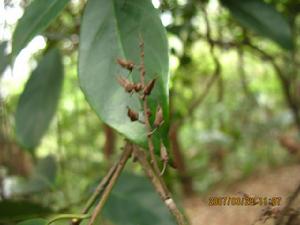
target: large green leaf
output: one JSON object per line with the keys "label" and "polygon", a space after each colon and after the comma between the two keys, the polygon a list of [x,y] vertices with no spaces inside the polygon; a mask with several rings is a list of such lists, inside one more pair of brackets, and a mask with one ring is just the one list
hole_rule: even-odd
{"label": "large green leaf", "polygon": [[[116,80],[117,75],[127,76],[128,72],[120,67],[116,62],[117,58],[122,58],[131,60],[138,64],[140,60],[139,55],[139,39],[141,35],[145,44],[145,65],[147,74],[145,79],[149,80],[156,77],[158,81],[153,92],[150,97],[150,103],[153,114],[158,103],[162,105],[163,109],[165,122],[163,126],[160,130],[161,134],[166,138],[168,123],[168,49],[165,29],[162,25],[158,13],[154,8],[149,0],[89,0],[84,13],[81,30],[79,56],[79,77],[81,87],[91,105],[103,121],[136,143],[141,144],[145,143],[146,137],[144,125],[138,122],[131,122],[127,115],[127,106],[141,111],[142,107],[140,101],[136,95],[131,96],[122,89]],[[133,80],[137,81],[139,76],[136,70],[130,76]]]}
{"label": "large green leaf", "polygon": [[45,133],[55,113],[61,90],[63,78],[63,68],[61,56],[57,49],[52,49],[45,55],[39,63],[36,69],[33,71],[31,76],[27,83],[18,103],[16,115],[16,134],[18,142],[24,147],[30,150],[32,150],[39,144],[40,140]]}
{"label": "large green leaf", "polygon": [[43,206],[42,205],[27,201],[22,201],[2,200],[4,201],[0,201],[0,223],[5,221],[12,220],[20,220],[29,218],[35,216],[39,215],[42,216],[47,215],[53,212],[50,208]]}
{"label": "large green leaf", "polygon": [[21,222],[16,225],[47,225],[48,223],[48,221],[43,219],[38,219],[38,218],[36,219],[32,219]]}
{"label": "large green leaf", "polygon": [[15,57],[28,43],[33,37],[43,31],[56,17],[62,10],[69,1],[70,0],[34,0],[25,10],[24,14],[19,21],[14,32],[12,40],[12,56]]}
{"label": "large green leaf", "polygon": [[293,44],[291,30],[289,25],[280,13],[276,11],[274,7],[268,4],[261,0],[221,0],[224,6],[228,8],[232,14],[241,24],[247,28],[251,29],[261,35],[271,39],[277,43],[284,48],[289,49],[293,49]]}
{"label": "large green leaf", "polygon": [[116,225],[172,225],[176,224],[173,219],[171,215],[161,200],[151,184],[145,177],[142,177],[131,174],[126,173],[122,174],[113,190],[111,195],[104,209],[104,216],[110,220]]}
{"label": "large green leaf", "polygon": [[8,65],[9,63],[9,58],[6,52],[5,52],[7,45],[7,41],[5,41],[0,44],[0,76],[1,78],[2,74]]}

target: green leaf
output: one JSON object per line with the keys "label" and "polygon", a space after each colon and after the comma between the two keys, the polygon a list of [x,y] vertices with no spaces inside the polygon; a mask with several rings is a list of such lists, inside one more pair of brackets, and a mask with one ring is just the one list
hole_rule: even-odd
{"label": "green leaf", "polygon": [[38,215],[42,216],[43,215],[47,215],[53,212],[50,208],[28,201],[22,201],[2,200],[4,201],[0,201],[0,224],[2,222],[1,221],[16,220],[20,220],[29,218]]}
{"label": "green leaf", "polygon": [[48,224],[47,220],[42,219],[38,219],[39,218],[35,219],[32,219],[21,222],[16,225],[46,225]]}
{"label": "green leaf", "polygon": [[22,94],[21,94],[17,108],[16,117],[16,134],[18,142],[24,147],[32,151],[39,143],[46,131],[56,110],[61,90],[63,79],[63,68],[61,56],[57,49],[52,49],[41,60],[29,79]]}
{"label": "green leaf", "polygon": [[221,0],[222,4],[228,8],[232,14],[243,26],[256,32],[256,33],[266,37],[278,43],[282,47],[288,49],[292,49],[293,45],[291,29],[289,25],[282,15],[271,5],[267,4],[261,0]]}
{"label": "green leaf", "polygon": [[9,58],[5,51],[7,46],[7,41],[5,41],[0,44],[0,76],[1,78],[2,74],[8,65],[9,63]]}
{"label": "green leaf", "polygon": [[[145,46],[145,57],[146,79],[148,81],[153,78],[158,78],[157,82],[149,100],[152,113],[154,115],[157,104],[162,105],[165,122],[160,130],[156,134],[161,134],[166,141],[168,126],[168,84],[169,80],[168,61],[168,48],[166,34],[165,30],[160,20],[158,12],[154,8],[149,0],[89,0],[86,7],[83,17],[80,39],[79,60],[79,76],[81,88],[85,94],[88,101],[102,120],[109,125],[128,138],[136,143],[145,145],[146,141],[146,134],[144,125],[138,122],[131,122],[127,115],[127,106],[137,111],[141,112],[142,107],[139,98],[135,95],[131,96],[122,89],[116,80],[117,76],[128,76],[128,71],[119,67],[115,61],[119,58],[131,60],[137,64],[140,62],[140,52],[139,48],[140,36],[142,36]],[[139,75],[136,69],[129,77],[135,81],[139,81]]]}
{"label": "green leaf", "polygon": [[161,225],[174,225],[176,224],[168,210],[155,191],[153,187],[149,181],[144,177],[138,176],[131,174],[127,173],[123,173],[116,184],[106,205],[105,204],[103,215],[116,225],[154,225],[152,224]]}
{"label": "green leaf", "polygon": [[27,45],[32,38],[46,29],[47,27],[56,17],[63,9],[70,0],[34,0],[25,10],[24,14],[19,21],[14,32],[12,40],[12,57],[17,56],[20,51]]}

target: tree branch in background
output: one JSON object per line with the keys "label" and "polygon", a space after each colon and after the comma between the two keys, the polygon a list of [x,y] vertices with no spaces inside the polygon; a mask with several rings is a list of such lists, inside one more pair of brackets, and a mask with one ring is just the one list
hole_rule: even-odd
{"label": "tree branch in background", "polygon": [[266,52],[258,47],[254,45],[248,40],[245,44],[257,52],[263,57],[270,62],[274,69],[277,76],[280,81],[283,92],[287,103],[293,114],[296,126],[300,133],[300,122],[299,107],[297,103],[293,97],[290,91],[291,83],[286,77],[280,67],[276,63],[274,58]]}
{"label": "tree branch in background", "polygon": [[244,51],[242,47],[243,46],[241,46],[237,48],[238,60],[238,73],[240,76],[242,87],[244,91],[246,97],[248,97],[251,101],[252,102],[253,102],[256,106],[257,102],[255,97],[249,88],[246,76],[245,69],[244,55]]}
{"label": "tree branch in background", "polygon": [[107,160],[109,160],[113,154],[114,153],[115,143],[115,139],[116,139],[114,130],[110,127],[108,125],[104,124],[103,127],[105,135],[105,139],[104,148],[103,147],[104,154]]}
{"label": "tree branch in background", "polygon": [[[193,112],[203,101],[208,94],[212,86],[217,79],[217,78],[221,79],[221,64],[218,58],[215,53],[214,49],[215,47],[215,42],[212,38],[211,34],[211,30],[209,20],[207,13],[207,12],[203,3],[200,3],[200,7],[203,13],[205,21],[206,27],[206,40],[208,43],[210,47],[210,53],[212,58],[214,62],[215,68],[213,73],[206,85],[202,93],[195,101],[191,103],[188,110],[189,112]],[[222,92],[223,88],[218,89],[220,90],[219,96],[223,96]],[[222,85],[222,81],[220,81],[220,85]]]}
{"label": "tree branch in background", "polygon": [[188,171],[186,166],[184,154],[182,152],[182,148],[178,139],[178,132],[180,125],[181,124],[175,121],[171,124],[170,129],[169,135],[170,137],[171,147],[174,159],[175,166],[178,172],[181,183],[183,190],[184,195],[187,196],[192,196],[194,193],[193,184],[193,180]]}

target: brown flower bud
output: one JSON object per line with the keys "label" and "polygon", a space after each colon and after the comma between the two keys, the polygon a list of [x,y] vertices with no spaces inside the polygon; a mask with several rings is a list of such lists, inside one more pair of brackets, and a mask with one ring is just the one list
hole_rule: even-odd
{"label": "brown flower bud", "polygon": [[162,176],[164,173],[166,169],[169,159],[166,147],[165,146],[161,140],[160,151],[161,160],[163,161],[163,168],[160,174]]}
{"label": "brown flower bud", "polygon": [[119,76],[118,78],[117,76],[117,80],[120,85],[124,88],[126,92],[131,93],[134,89],[135,88],[135,84],[131,82],[127,79],[122,77],[123,76]]}
{"label": "brown flower bud", "polygon": [[154,123],[155,128],[156,127],[158,127],[164,122],[163,117],[163,111],[161,106],[159,104],[158,107],[156,111]]}
{"label": "brown flower bud", "polygon": [[161,142],[160,149],[160,154],[162,161],[168,161],[169,157],[168,156],[167,150],[164,144],[162,143],[164,142]]}
{"label": "brown flower bud", "polygon": [[156,79],[157,78],[153,79],[150,81],[149,82],[145,87],[143,91],[144,95],[145,96],[150,95],[153,88],[155,84],[156,80]]}
{"label": "brown flower bud", "polygon": [[132,71],[134,67],[134,63],[131,61],[129,61],[118,58],[117,61],[118,64],[125,69],[129,70],[130,72]]}
{"label": "brown flower bud", "polygon": [[143,85],[140,83],[138,83],[134,85],[134,90],[137,92],[141,91],[143,89]]}
{"label": "brown flower bud", "polygon": [[139,115],[138,112],[137,112],[133,110],[128,107],[127,106],[128,110],[127,114],[131,121],[137,121],[139,119]]}

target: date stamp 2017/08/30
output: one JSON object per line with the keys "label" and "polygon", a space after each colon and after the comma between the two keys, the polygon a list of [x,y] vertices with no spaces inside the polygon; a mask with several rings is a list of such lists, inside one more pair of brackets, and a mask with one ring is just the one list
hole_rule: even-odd
{"label": "date stamp 2017/08/30", "polygon": [[248,197],[242,196],[244,197],[238,196],[225,196],[221,197],[219,196],[215,196],[213,197],[209,197],[208,201],[208,205],[211,206],[269,206],[267,205],[275,206],[279,206],[281,203],[281,197],[265,197],[267,196],[259,197],[254,197],[246,196]]}

